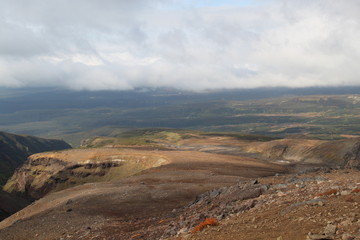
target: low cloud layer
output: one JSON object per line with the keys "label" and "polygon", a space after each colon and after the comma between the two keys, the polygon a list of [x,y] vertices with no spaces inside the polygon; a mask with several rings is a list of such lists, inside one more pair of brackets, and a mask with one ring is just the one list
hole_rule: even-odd
{"label": "low cloud layer", "polygon": [[26,1],[0,0],[0,87],[57,86],[73,89],[102,90],[112,89],[127,90],[139,87],[174,87],[182,89],[199,91],[209,89],[267,87],[283,86],[294,87],[360,85],[360,74],[358,63],[360,56],[360,4],[357,0],[338,1],[334,0],[311,1],[307,0],[199,1],[195,7],[191,1],[169,0],[143,0],[121,1],[80,0],[76,1],[64,0],[45,1],[41,0]]}

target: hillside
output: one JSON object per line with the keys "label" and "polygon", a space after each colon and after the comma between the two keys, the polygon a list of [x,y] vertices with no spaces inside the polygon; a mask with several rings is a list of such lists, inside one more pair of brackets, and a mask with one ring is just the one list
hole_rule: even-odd
{"label": "hillside", "polygon": [[[243,240],[254,240],[258,239],[275,240],[283,240],[287,239],[296,240],[360,240],[360,178],[359,171],[329,170],[303,174],[278,176],[274,177],[260,178],[255,181],[214,190],[201,195],[193,202],[180,210],[183,214],[169,223],[165,231],[167,238],[173,240],[226,240],[230,239]],[[204,224],[201,229],[198,224],[205,223],[205,218],[214,218],[216,224],[210,225]]]}
{"label": "hillside", "polygon": [[3,191],[4,190],[0,190],[0,221],[6,218],[22,209],[31,203],[29,200],[8,193]]}
{"label": "hillside", "polygon": [[76,149],[57,152],[50,152],[35,154],[29,157],[27,161],[22,166],[16,170],[14,174],[8,181],[4,187],[5,191],[33,199],[38,199],[44,196],[51,191],[57,191],[90,182],[96,182],[113,181],[125,178],[141,172],[146,169],[160,166],[168,162],[168,157],[164,154],[153,152],[129,151],[124,149],[106,148],[96,148],[92,149]]}
{"label": "hillside", "polygon": [[[211,233],[213,239],[304,239],[341,239],[346,236],[357,237],[359,196],[358,147],[358,138],[334,141],[294,139],[274,139],[260,136],[230,133],[208,133],[190,130],[156,129],[139,129],[120,133],[115,137],[98,137],[85,140],[82,148],[31,155],[22,167],[18,169],[5,186],[7,191],[37,199],[34,203],[0,222],[0,238],[5,240],[29,238],[42,240],[66,238],[73,239],[208,239]],[[199,226],[207,218],[213,218],[217,226],[205,228],[204,233]],[[351,170],[333,170],[341,168],[355,168]],[[301,232],[295,227],[302,223]]]}
{"label": "hillside", "polygon": [[[145,149],[107,149],[97,153],[99,165],[87,169],[76,161],[76,167],[63,168],[61,173],[70,179],[60,179],[66,181],[96,181],[58,191],[56,188],[29,206],[10,217],[0,223],[0,239],[20,239],[25,237],[35,239],[58,239],[64,235],[69,239],[79,239],[85,236],[95,239],[129,239],[141,229],[151,229],[164,219],[171,217],[173,209],[182,207],[194,199],[197,195],[215,188],[230,185],[250,177],[265,176],[288,172],[285,167],[245,157],[224,155],[194,151],[184,151]],[[133,175],[126,178],[121,178],[117,175],[110,175],[112,170],[108,170],[101,167],[102,157],[111,159],[110,153],[115,159],[122,159],[126,156],[138,156],[138,158],[128,159],[130,165],[132,160],[141,165],[140,158],[144,161],[152,155],[157,158],[154,160],[166,159],[159,165],[156,160],[154,165],[149,165]],[[28,173],[36,172],[39,168],[43,169],[44,174],[39,170],[39,181],[31,181],[22,186],[35,186],[42,190],[41,181],[45,178],[49,179],[45,172],[53,168],[35,160],[50,158],[44,154],[38,154],[29,158],[42,165],[28,164],[22,169],[28,168]],[[71,163],[71,158],[63,158],[66,153],[72,155],[73,151],[82,151],[86,154],[94,151],[94,149],[85,149],[83,150],[71,150],[54,154],[52,158],[66,160]],[[109,181],[102,182],[106,179],[94,179],[98,170],[104,170],[103,177],[111,177]],[[156,230],[148,239],[157,239],[160,233]],[[113,168],[117,172],[121,172],[121,166]],[[29,192],[40,193],[31,187]],[[73,173],[87,171],[86,175]],[[165,223],[158,226],[165,227]],[[89,158],[90,162],[83,164],[92,164]],[[53,176],[60,176],[55,173]],[[62,181],[58,181],[60,186]],[[126,163],[122,166],[126,167]]]}
{"label": "hillside", "polygon": [[15,169],[23,164],[29,155],[30,156],[32,154],[42,152],[54,150],[60,150],[70,148],[70,147],[66,142],[59,140],[53,140],[30,136],[10,134],[11,133],[0,132],[0,186],[6,183],[7,179],[12,175]]}
{"label": "hillside", "polygon": [[192,130],[170,129],[136,129],[138,130],[126,131],[119,134],[115,137],[95,137],[83,140],[81,144],[82,148],[103,147],[113,147],[134,146],[138,145],[161,149],[161,148],[177,150],[191,150],[214,153],[248,156],[262,160],[282,163],[302,165],[310,164],[328,167],[356,168],[360,168],[360,138],[353,138],[337,140],[292,139],[292,138],[279,139],[272,137],[257,135],[234,133],[205,132]]}

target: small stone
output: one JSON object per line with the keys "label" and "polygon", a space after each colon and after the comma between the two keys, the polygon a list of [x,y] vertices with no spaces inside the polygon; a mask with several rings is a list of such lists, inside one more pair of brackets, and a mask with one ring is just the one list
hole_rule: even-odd
{"label": "small stone", "polygon": [[347,219],[343,221],[339,224],[342,226],[346,226],[344,227],[351,225],[352,224],[352,220],[351,219]]}
{"label": "small stone", "polygon": [[183,234],[187,232],[187,229],[185,228],[183,228],[179,230],[177,234],[178,235]]}
{"label": "small stone", "polygon": [[277,194],[277,196],[282,197],[287,195],[281,191],[280,190]]}
{"label": "small stone", "polygon": [[351,194],[351,191],[347,190],[343,190],[345,191],[341,191],[340,194],[341,195],[347,195]]}
{"label": "small stone", "polygon": [[327,235],[334,235],[336,233],[337,227],[337,226],[332,224],[328,224],[325,228],[324,230],[324,234]]}
{"label": "small stone", "polygon": [[334,238],[331,238],[324,234],[316,234],[308,233],[306,240],[331,240]]}
{"label": "small stone", "polygon": [[318,206],[324,206],[325,205],[324,202],[320,201],[316,204],[318,204]]}
{"label": "small stone", "polygon": [[281,236],[276,239],[278,240],[283,240],[282,236]]}

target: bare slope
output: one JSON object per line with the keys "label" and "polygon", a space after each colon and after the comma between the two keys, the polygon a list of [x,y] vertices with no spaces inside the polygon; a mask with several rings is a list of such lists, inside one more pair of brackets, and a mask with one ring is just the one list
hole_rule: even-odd
{"label": "bare slope", "polygon": [[148,239],[157,239],[163,234],[162,230],[166,225],[163,219],[171,218],[175,213],[171,210],[184,206],[194,199],[196,195],[214,188],[235,183],[249,177],[273,175],[276,173],[287,172],[285,167],[249,158],[192,151],[121,150],[121,154],[132,155],[158,156],[167,160],[164,165],[145,170],[135,176],[109,182],[102,182],[86,184],[49,194],[0,223],[0,239],[58,239],[66,235],[68,239],[79,239],[84,236],[95,239],[129,239],[140,230],[157,228],[159,223],[163,227],[149,232]]}
{"label": "bare slope", "polygon": [[166,156],[154,152],[128,151],[122,149],[110,148],[97,148],[95,149],[76,149],[59,152],[51,152],[41,153],[30,156],[23,166],[17,170],[4,187],[4,191],[20,194],[33,199],[39,199],[51,191],[56,190],[56,191],[89,182],[93,182],[115,180],[121,179],[138,173],[148,168],[157,167],[167,162]]}
{"label": "bare slope", "polygon": [[[240,195],[233,189],[238,189],[242,185],[217,190],[217,194],[208,195],[203,194],[198,201],[184,209],[185,215],[171,222],[174,227],[169,226],[177,237],[169,237],[173,240],[209,240],[227,240],[231,239],[242,240],[284,240],[288,239],[295,240],[331,240],[335,239],[354,240],[360,239],[360,175],[358,170],[337,170],[329,172],[318,172],[301,175],[287,175],[275,177],[259,178],[258,183],[253,185],[253,188],[263,186],[268,190],[260,194],[254,195],[248,200],[237,199],[229,202],[229,198]],[[195,226],[207,218],[216,218],[218,222],[217,226],[207,226],[201,232],[192,233]],[[220,201],[227,202],[226,207],[216,204]],[[224,220],[218,219],[219,214],[225,216]],[[196,220],[194,225],[184,223],[192,221]],[[203,219],[196,219],[198,215],[203,215]],[[217,210],[221,213],[214,214]],[[208,200],[205,202],[200,200]]]}
{"label": "bare slope", "polygon": [[241,147],[248,153],[258,153],[270,160],[286,160],[290,162],[297,163],[318,164],[323,166],[332,167],[360,168],[360,138],[349,139],[332,141],[311,140],[303,139],[285,139],[270,141],[271,142],[245,144]]}
{"label": "bare slope", "polygon": [[116,137],[96,137],[85,140],[82,143],[84,147],[99,147],[103,146],[112,147],[132,146],[140,144],[158,148],[164,148],[176,150],[188,150],[217,153],[223,154],[249,156],[269,161],[276,161],[293,164],[315,164],[327,167],[335,167],[360,168],[360,138],[353,138],[337,140],[331,140],[293,139],[289,138],[281,139],[277,139],[263,136],[231,133],[208,133],[197,131],[182,130],[162,129],[144,129],[134,131],[126,132]]}

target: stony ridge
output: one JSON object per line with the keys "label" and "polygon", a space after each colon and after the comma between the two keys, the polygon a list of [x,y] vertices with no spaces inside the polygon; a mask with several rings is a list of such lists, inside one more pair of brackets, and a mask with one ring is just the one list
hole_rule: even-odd
{"label": "stony ridge", "polygon": [[[287,175],[275,177],[270,177],[213,190],[199,196],[193,203],[181,210],[182,214],[170,224],[165,232],[165,236],[177,235],[169,239],[205,240],[210,238],[215,240],[232,239],[266,239],[283,240],[287,239],[298,240],[317,240],[326,239],[331,240],[336,239],[351,240],[360,239],[360,172],[355,170],[332,170],[300,175]],[[206,228],[203,232],[191,233],[195,226],[210,217],[218,220],[217,226]]]}

